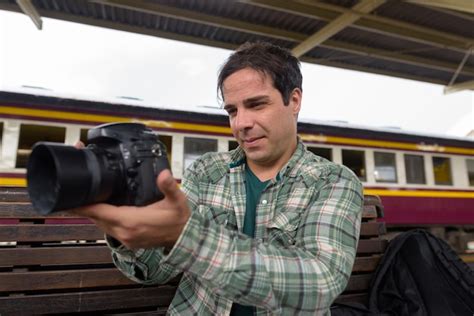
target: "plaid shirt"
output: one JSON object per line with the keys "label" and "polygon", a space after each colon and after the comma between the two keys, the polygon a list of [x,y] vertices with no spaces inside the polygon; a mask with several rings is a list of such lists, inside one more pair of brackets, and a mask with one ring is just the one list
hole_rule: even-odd
{"label": "plaid shirt", "polygon": [[256,306],[256,315],[329,315],[332,302],[344,289],[350,276],[355,256],[359,233],[363,200],[361,184],[351,171],[312,154],[299,142],[297,149],[290,160],[262,193],[256,212],[256,227],[254,239],[242,234],[242,230],[245,207],[245,156],[240,148],[230,152],[205,154],[192,165],[183,179],[182,188],[187,196],[192,213],[181,235],[169,253],[165,253],[163,249],[126,250],[123,246],[111,247],[115,264],[128,277],[140,283],[149,284],[164,283],[184,271],[179,287],[168,311],[169,315],[228,315],[233,302]]}

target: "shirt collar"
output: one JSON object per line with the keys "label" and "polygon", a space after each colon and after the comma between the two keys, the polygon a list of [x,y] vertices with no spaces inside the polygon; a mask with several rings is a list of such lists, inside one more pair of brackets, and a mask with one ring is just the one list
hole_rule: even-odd
{"label": "shirt collar", "polygon": [[[297,138],[297,147],[290,159],[283,167],[277,175],[276,177],[276,181],[280,181],[283,177],[290,177],[294,178],[294,177],[298,176],[298,168],[294,168],[299,164],[301,164],[301,159],[304,154],[305,148],[299,136]],[[231,152],[231,161],[229,164],[229,168],[232,169],[237,168],[241,166],[245,163],[246,159],[245,154],[240,145],[238,148]]]}

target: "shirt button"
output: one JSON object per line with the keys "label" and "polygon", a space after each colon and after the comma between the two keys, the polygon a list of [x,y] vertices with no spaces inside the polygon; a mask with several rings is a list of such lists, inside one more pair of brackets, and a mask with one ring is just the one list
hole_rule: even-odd
{"label": "shirt button", "polygon": [[267,200],[262,200],[261,204],[266,205],[268,203]]}

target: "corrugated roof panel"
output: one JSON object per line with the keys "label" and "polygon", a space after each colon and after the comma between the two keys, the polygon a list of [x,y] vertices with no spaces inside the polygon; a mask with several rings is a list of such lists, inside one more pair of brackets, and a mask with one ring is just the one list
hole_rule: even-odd
{"label": "corrugated roof panel", "polygon": [[323,2],[335,5],[342,6],[348,8],[352,7],[360,1],[357,0],[324,0],[320,1]]}
{"label": "corrugated roof panel", "polygon": [[400,1],[390,1],[376,11],[378,14],[383,16],[424,26],[432,29],[460,35],[474,39],[474,15],[472,14],[465,13],[466,17],[470,15],[471,19],[464,19],[456,15],[445,13],[440,10],[433,10],[428,6],[421,7],[421,6]]}
{"label": "corrugated roof panel", "polygon": [[340,40],[345,42],[349,42],[358,45],[387,50],[392,51],[404,50],[405,51],[415,50],[428,47],[427,45],[421,44],[414,41],[410,41],[373,32],[348,27],[342,30],[333,36],[332,39]]}
{"label": "corrugated roof panel", "polygon": [[346,52],[337,51],[335,50],[323,47],[319,47],[317,48],[312,50],[306,55],[312,58],[319,59],[322,61],[342,61],[350,59],[356,58],[359,56],[352,54],[350,54]]}
{"label": "corrugated roof panel", "polygon": [[258,7],[247,4],[234,1],[225,1],[221,0],[215,1],[184,1],[156,0],[155,3],[198,12],[210,15],[215,16],[273,27],[279,29],[283,29],[304,34],[310,34],[324,26],[326,22],[294,14],[287,13],[275,10]]}
{"label": "corrugated roof panel", "polygon": [[[66,20],[77,21],[77,16],[106,21],[115,24],[111,27],[119,29],[126,26],[141,27],[146,34],[150,29],[169,33],[170,37],[182,35],[193,37],[192,42],[218,46],[238,45],[248,41],[266,40],[287,48],[294,48],[298,43],[294,39],[282,40],[279,34],[264,36],[231,29],[234,20],[244,22],[251,26],[264,26],[275,29],[275,34],[280,30],[296,33],[294,37],[303,39],[324,27],[328,23],[318,19],[231,0],[149,0],[144,3],[170,6],[183,10],[181,16],[174,17],[160,16],[159,10],[155,13],[144,13],[140,11],[93,3],[86,0],[33,0],[33,4],[46,16],[54,16]],[[353,26],[342,30],[330,39],[337,43],[349,44],[364,50],[377,49],[386,52],[399,52],[398,58],[403,58],[405,54],[440,63],[449,63],[448,67],[441,65],[429,69],[429,62],[412,61],[412,63],[377,57],[377,51],[374,55],[346,51],[342,48],[336,49],[324,44],[310,51],[309,55],[317,59],[336,62],[345,68],[356,68],[362,66],[379,71],[393,72],[402,76],[421,76],[420,80],[449,82],[453,72],[454,65],[459,65],[465,55],[460,44],[443,48],[444,42],[435,38],[429,40],[438,43],[434,45],[404,38],[396,35],[388,36],[384,34],[389,28],[381,32],[364,30]],[[375,10],[372,14],[425,27],[435,30],[451,33],[456,37],[467,37],[466,48],[469,42],[474,43],[474,14],[446,12],[441,9],[428,8],[398,1],[387,1]],[[193,12],[230,20],[221,27],[198,21],[190,22],[186,10]],[[360,2],[356,0],[324,0],[328,4],[349,8]],[[0,1],[0,8],[15,11],[21,11],[15,0]],[[470,55],[464,67],[474,67],[474,56]],[[457,82],[461,82],[474,79],[461,73]],[[140,6],[140,2],[128,1],[128,6]]]}
{"label": "corrugated roof panel", "polygon": [[433,58],[434,55],[441,61],[456,64],[460,62],[465,55],[463,53],[451,50],[441,48],[395,37],[353,28],[346,28],[331,38],[356,45],[357,45],[384,50],[391,53],[397,53],[411,55],[426,58]]}
{"label": "corrugated roof panel", "polygon": [[[399,62],[392,61],[388,64],[386,60],[376,58],[372,56],[363,56],[349,53],[339,52],[327,48],[319,47],[308,53],[309,57],[316,59],[312,61],[316,63],[325,64],[325,61],[334,62],[345,65],[349,68],[352,66],[360,66],[369,68],[380,71],[391,71],[397,73],[401,73],[413,76],[425,76],[448,83],[454,73],[447,71],[442,71],[414,65],[410,65]],[[474,76],[468,76],[460,74],[458,78],[457,82],[461,82],[469,80],[474,80]],[[321,59],[320,61],[316,60]]]}
{"label": "corrugated roof panel", "polygon": [[[395,62],[387,63],[386,61],[375,58],[362,57],[359,59],[353,59],[349,61],[356,65],[363,65],[371,68],[388,71],[399,72],[415,76],[432,78],[444,81],[447,85],[453,76],[451,72],[442,71],[419,66],[409,65],[401,63]],[[474,79],[474,76],[470,76],[459,75],[458,80],[460,82]]]}

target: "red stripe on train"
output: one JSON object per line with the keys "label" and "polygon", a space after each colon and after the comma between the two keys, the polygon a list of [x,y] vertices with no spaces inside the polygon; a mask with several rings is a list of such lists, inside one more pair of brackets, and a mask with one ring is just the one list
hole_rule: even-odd
{"label": "red stripe on train", "polygon": [[474,199],[465,198],[413,197],[387,196],[381,196],[382,203],[384,207],[384,221],[388,224],[427,225],[441,224],[446,225],[469,225],[474,224]]}

